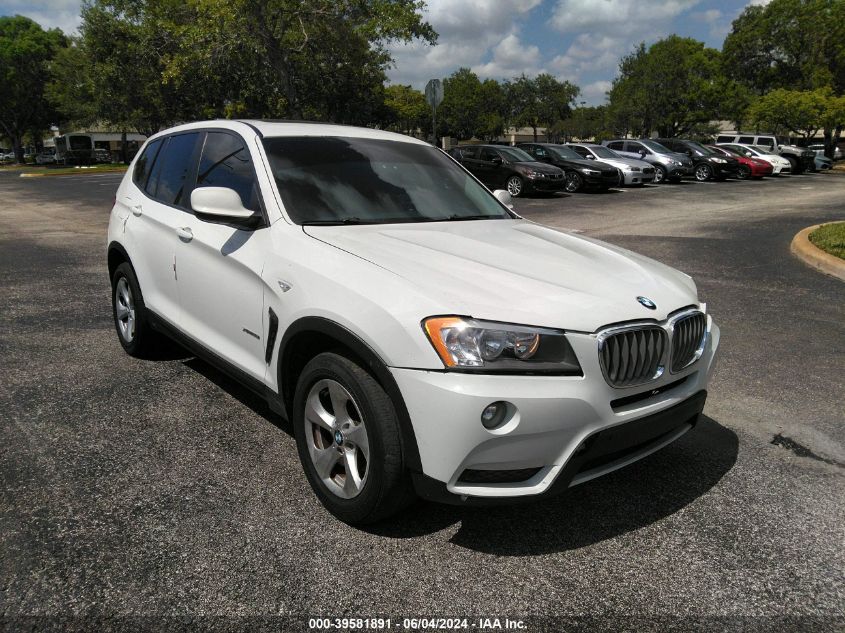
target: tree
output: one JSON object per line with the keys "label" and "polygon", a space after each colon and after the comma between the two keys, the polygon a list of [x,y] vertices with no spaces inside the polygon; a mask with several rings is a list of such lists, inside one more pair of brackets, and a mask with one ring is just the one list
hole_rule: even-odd
{"label": "tree", "polygon": [[416,130],[425,128],[431,116],[431,109],[425,100],[424,94],[408,85],[390,85],[385,90],[385,103],[388,113],[388,123],[397,130],[408,135],[413,135]]}
{"label": "tree", "polygon": [[776,89],[759,98],[750,106],[747,117],[759,128],[763,127],[777,133],[788,133],[810,138],[818,132],[821,126],[826,97],[829,96],[829,91],[794,91],[782,89]]}
{"label": "tree", "polygon": [[95,81],[92,75],[90,61],[79,40],[71,38],[68,46],[58,49],[54,58],[49,65],[50,71],[50,80],[45,89],[45,94],[59,117],[55,122],[61,126],[65,124],[75,127],[88,126],[99,119],[99,105],[96,95]]}
{"label": "tree", "polygon": [[607,106],[592,106],[590,107],[581,107],[573,109],[568,117],[558,122],[552,126],[552,134],[556,137],[562,137],[565,143],[575,139],[581,140],[596,139],[604,135],[608,136],[606,123],[607,111]]}
{"label": "tree", "polygon": [[536,142],[539,126],[549,129],[568,115],[573,101],[580,92],[578,87],[566,81],[561,82],[551,75],[543,73],[534,78],[529,78],[524,74],[505,85],[508,101],[510,105],[510,124],[531,127]]}
{"label": "tree", "polygon": [[44,96],[45,86],[49,77],[49,63],[59,49],[67,43],[64,36],[57,28],[45,31],[35,22],[22,16],[0,17],[0,105],[0,128],[12,142],[17,162],[23,162],[23,136],[29,132],[38,132],[48,127],[54,114]]}
{"label": "tree", "polygon": [[710,121],[738,109],[736,99],[742,92],[735,82],[724,77],[721,72],[720,53],[696,40],[672,35],[647,48],[641,43],[635,51],[621,60],[618,77],[614,81],[609,94],[609,111],[614,127],[623,131],[646,136],[656,130],[660,136],[672,137],[702,130],[708,126]]}

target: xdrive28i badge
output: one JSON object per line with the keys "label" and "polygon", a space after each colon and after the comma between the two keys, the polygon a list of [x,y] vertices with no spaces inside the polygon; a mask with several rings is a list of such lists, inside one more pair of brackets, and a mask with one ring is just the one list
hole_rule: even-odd
{"label": "xdrive28i badge", "polygon": [[642,305],[648,309],[655,310],[657,306],[652,300],[646,297],[642,296],[638,296],[637,301]]}

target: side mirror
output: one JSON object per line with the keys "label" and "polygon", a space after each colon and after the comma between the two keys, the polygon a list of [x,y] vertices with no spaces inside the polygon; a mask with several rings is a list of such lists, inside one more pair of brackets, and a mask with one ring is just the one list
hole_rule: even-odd
{"label": "side mirror", "polygon": [[202,187],[193,190],[191,194],[191,205],[196,213],[212,216],[220,219],[241,220],[253,219],[259,215],[255,212],[244,207],[240,195],[232,189],[223,187]]}
{"label": "side mirror", "polygon": [[498,200],[508,208],[512,210],[514,206],[512,196],[505,190],[494,190],[493,194]]}
{"label": "side mirror", "polygon": [[645,157],[647,154],[646,150],[645,149],[641,149],[639,150],[639,154],[641,157]]}
{"label": "side mirror", "polygon": [[503,160],[500,156],[496,156],[492,158],[491,162],[495,165],[501,165],[503,164]]}

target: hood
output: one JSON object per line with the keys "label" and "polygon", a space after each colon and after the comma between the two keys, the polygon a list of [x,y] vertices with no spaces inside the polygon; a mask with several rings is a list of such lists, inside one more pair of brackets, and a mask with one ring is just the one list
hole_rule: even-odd
{"label": "hood", "polygon": [[618,164],[618,166],[626,165],[640,168],[640,169],[652,167],[651,163],[647,162],[647,161],[630,158],[621,157],[612,159],[602,158],[601,160],[610,164]]}
{"label": "hood", "polygon": [[562,159],[569,163],[573,166],[577,167],[598,170],[604,172],[611,171],[615,172],[615,168],[599,160],[579,159]]}
{"label": "hood", "polygon": [[561,172],[560,168],[538,161],[516,161],[509,164],[514,166],[532,170],[540,173],[552,175],[553,174],[560,174]]}
{"label": "hood", "polygon": [[[403,278],[430,301],[431,314],[455,314],[484,319],[592,332],[607,324],[636,319],[664,319],[670,312],[698,302],[695,286],[690,277],[659,263],[626,250],[584,237],[554,230],[522,219],[353,226],[303,226],[306,234],[370,262]],[[657,304],[657,310],[649,310],[638,303],[637,296],[646,296]],[[385,297],[385,301],[402,301],[401,297]]]}

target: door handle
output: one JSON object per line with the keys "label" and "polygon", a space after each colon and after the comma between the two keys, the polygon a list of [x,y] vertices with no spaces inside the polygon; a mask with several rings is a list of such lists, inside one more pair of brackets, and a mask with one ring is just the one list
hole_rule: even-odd
{"label": "door handle", "polygon": [[141,216],[142,214],[142,205],[138,204],[134,205],[131,205],[130,208],[131,211],[134,216]]}
{"label": "door handle", "polygon": [[180,239],[187,241],[191,241],[193,237],[192,230],[188,227],[176,227],[176,232]]}

